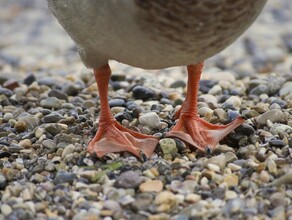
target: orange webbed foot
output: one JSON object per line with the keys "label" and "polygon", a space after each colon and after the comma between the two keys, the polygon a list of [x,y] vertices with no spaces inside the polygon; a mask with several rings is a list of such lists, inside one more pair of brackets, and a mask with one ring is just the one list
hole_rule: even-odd
{"label": "orange webbed foot", "polygon": [[152,136],[139,133],[126,128],[125,128],[116,121],[114,121],[107,125],[102,125],[98,130],[95,136],[91,141],[88,146],[88,150],[91,154],[95,154],[100,158],[104,156],[109,153],[125,152],[129,152],[139,158],[144,159],[149,158],[154,151],[158,143],[158,139]]}

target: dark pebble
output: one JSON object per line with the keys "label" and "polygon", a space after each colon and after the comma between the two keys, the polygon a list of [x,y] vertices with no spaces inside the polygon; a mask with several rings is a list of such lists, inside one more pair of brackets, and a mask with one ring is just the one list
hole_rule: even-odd
{"label": "dark pebble", "polygon": [[52,89],[48,94],[49,97],[55,97],[59,99],[68,101],[68,96],[64,93],[59,90],[55,89]]}
{"label": "dark pebble", "polygon": [[56,175],[54,179],[54,184],[58,184],[67,183],[72,184],[76,178],[75,174],[70,173],[66,171],[59,171]]}
{"label": "dark pebble", "polygon": [[129,112],[121,112],[119,113],[118,113],[115,115],[115,119],[120,122],[121,122],[125,119],[129,121],[132,121],[133,119],[133,115]]}
{"label": "dark pebble", "polygon": [[63,92],[69,96],[74,96],[78,95],[79,91],[80,91],[80,87],[74,84],[68,83],[69,84],[65,84],[62,88],[62,92]]}
{"label": "dark pebble", "polygon": [[6,88],[0,87],[0,95],[4,95],[9,97],[13,95],[13,92],[11,90]]}
{"label": "dark pebble", "polygon": [[142,114],[143,110],[141,107],[137,106],[136,107],[132,109],[132,113],[134,118],[138,118],[140,114],[141,112]]}
{"label": "dark pebble", "polygon": [[235,130],[235,131],[243,134],[249,136],[255,133],[255,129],[250,125],[245,123],[243,124],[236,129]]}
{"label": "dark pebble", "polygon": [[132,91],[133,93],[133,97],[136,99],[140,99],[145,100],[153,98],[155,94],[153,90],[150,89],[143,86],[137,86],[135,87],[134,87]]}
{"label": "dark pebble", "polygon": [[112,87],[114,91],[118,90],[122,88],[121,83],[118,81],[111,81],[110,84]]}
{"label": "dark pebble", "polygon": [[36,81],[36,78],[34,74],[31,73],[29,74],[24,78],[23,83],[29,86],[30,85],[35,81]]}
{"label": "dark pebble", "polygon": [[269,145],[272,146],[281,148],[285,146],[286,144],[281,140],[278,139],[274,139],[269,141]]}
{"label": "dark pebble", "polygon": [[44,123],[53,123],[57,122],[65,117],[63,117],[63,116],[55,112],[48,115],[45,115],[42,119],[41,121]]}
{"label": "dark pebble", "polygon": [[5,187],[7,183],[7,181],[4,175],[0,174],[0,190],[3,190]]}
{"label": "dark pebble", "polygon": [[109,104],[110,108],[115,107],[122,107],[126,106],[126,104],[125,100],[121,99],[111,99],[110,101],[109,99]]}
{"label": "dark pebble", "polygon": [[170,87],[171,88],[182,88],[186,87],[186,83],[182,80],[177,80],[171,84]]}
{"label": "dark pebble", "polygon": [[125,81],[126,79],[126,75],[122,74],[114,74],[114,72],[111,76],[111,80],[114,81]]}
{"label": "dark pebble", "polygon": [[4,158],[7,157],[7,158],[11,156],[11,153],[6,151],[0,151],[0,158]]}
{"label": "dark pebble", "polygon": [[151,107],[151,111],[156,111],[161,112],[164,107],[162,104],[153,104]]}
{"label": "dark pebble", "polygon": [[288,141],[289,148],[292,148],[292,139],[291,137]]}
{"label": "dark pebble", "polygon": [[249,92],[250,95],[258,95],[256,96],[263,94],[269,94],[269,89],[268,85],[258,85]]}

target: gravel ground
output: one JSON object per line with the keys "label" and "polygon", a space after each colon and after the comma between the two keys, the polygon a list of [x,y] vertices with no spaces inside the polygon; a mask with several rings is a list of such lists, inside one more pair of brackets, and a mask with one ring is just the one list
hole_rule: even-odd
{"label": "gravel ground", "polygon": [[[0,219],[48,219],[52,220],[67,219],[81,220],[107,219],[171,219],[175,220],[196,219],[292,219],[292,170],[291,165],[292,127],[292,17],[290,0],[270,1],[259,19],[242,37],[226,50],[207,61],[201,83],[199,98],[199,113],[204,119],[213,123],[227,123],[240,114],[247,118],[245,123],[224,139],[212,155],[203,155],[199,152],[191,150],[179,140],[167,138],[161,139],[154,155],[148,161],[140,161],[126,153],[109,155],[101,160],[91,156],[86,151],[86,146],[97,130],[99,107],[97,88],[92,79],[91,70],[86,69],[80,61],[73,43],[48,11],[44,0],[1,0],[0,5],[0,170]],[[173,126],[172,116],[184,100],[186,76],[185,69],[181,67],[151,71],[134,68],[111,61],[113,73],[110,85],[110,105],[115,118],[123,125],[147,134],[161,135]]]}

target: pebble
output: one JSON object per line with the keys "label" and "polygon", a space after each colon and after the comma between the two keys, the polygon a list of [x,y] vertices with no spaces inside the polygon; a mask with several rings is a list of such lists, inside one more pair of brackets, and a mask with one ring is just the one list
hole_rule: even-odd
{"label": "pebble", "polygon": [[32,130],[37,127],[40,123],[40,121],[37,117],[33,116],[23,116],[25,117],[20,117],[18,118],[18,122],[21,122],[19,123],[23,122],[25,123],[27,128],[31,130]]}
{"label": "pebble", "polygon": [[13,211],[11,207],[9,205],[5,204],[1,205],[1,206],[0,210],[1,208],[1,213],[5,216],[9,216],[12,212]]}
{"label": "pebble", "polygon": [[292,132],[292,127],[288,125],[282,124],[273,124],[271,128],[270,127],[270,132],[274,135],[279,135],[277,134],[284,133],[291,134]]}
{"label": "pebble", "polygon": [[267,171],[263,170],[262,170],[260,174],[260,180],[264,183],[268,183],[270,180],[269,173]]}
{"label": "pebble", "polygon": [[236,199],[238,196],[236,192],[231,190],[226,190],[225,195],[225,199],[228,200]]}
{"label": "pebble", "polygon": [[6,177],[0,173],[0,190],[3,190],[5,187],[7,183]]}
{"label": "pebble", "polygon": [[225,158],[224,154],[221,154],[217,156],[214,156],[209,159],[205,162],[206,166],[208,166],[208,164],[212,164],[218,166],[222,171],[226,166],[226,156]]}
{"label": "pebble", "polygon": [[74,174],[64,171],[60,170],[62,171],[58,171],[54,179],[54,184],[60,184],[67,183],[72,184],[75,179],[76,178]]}
{"label": "pebble", "polygon": [[168,212],[172,210],[177,204],[175,195],[171,192],[167,191],[162,191],[157,194],[154,201],[154,204],[158,205],[157,210],[160,212]]}
{"label": "pebble", "polygon": [[25,131],[27,127],[25,122],[23,121],[19,121],[17,122],[16,122],[15,126],[14,126],[16,130],[16,131],[20,133]]}
{"label": "pebble", "polygon": [[53,109],[57,109],[61,107],[62,103],[58,98],[54,97],[48,97],[48,98],[41,100],[40,105],[45,108]]}
{"label": "pebble", "polygon": [[225,102],[227,104],[229,104],[236,108],[239,108],[241,105],[241,99],[237,96],[232,96],[228,98]]}
{"label": "pebble", "polygon": [[261,125],[265,125],[267,122],[269,120],[274,123],[276,122],[280,122],[284,121],[284,114],[281,110],[277,109],[274,109],[270,110],[264,113],[257,118],[257,123]]}
{"label": "pebble", "polygon": [[175,140],[171,138],[163,138],[165,139],[161,139],[159,142],[160,147],[164,156],[170,156],[171,158],[177,154],[178,153],[178,149],[177,149]]}
{"label": "pebble", "polygon": [[65,147],[62,153],[61,157],[64,158],[65,158],[66,155],[72,154],[75,150],[75,146],[73,144],[69,144],[69,145]]}
{"label": "pebble", "polygon": [[227,185],[229,187],[238,186],[239,180],[238,176],[237,176],[233,174],[226,174],[225,176],[224,174],[223,180]]}
{"label": "pebble", "polygon": [[159,127],[160,121],[160,119],[158,115],[154,112],[149,112],[144,114],[139,117],[139,123],[141,123],[141,124],[149,126],[150,128],[154,128],[154,129]]}
{"label": "pebble", "polygon": [[56,89],[53,89],[49,91],[48,96],[50,97],[54,97],[60,100],[63,100],[68,101],[68,97],[67,94],[66,94],[61,91]]}
{"label": "pebble", "polygon": [[200,201],[201,200],[201,196],[197,194],[192,193],[187,195],[186,194],[185,200],[188,202],[192,203],[196,203]]}
{"label": "pebble", "polygon": [[125,188],[139,188],[137,187],[141,184],[142,180],[139,174],[133,171],[127,171],[123,173],[116,179],[116,184],[115,182],[116,187]]}
{"label": "pebble", "polygon": [[147,181],[143,183],[139,186],[139,190],[142,192],[161,192],[163,189],[163,185],[162,181],[158,180],[150,180],[148,181]]}
{"label": "pebble", "polygon": [[292,94],[292,81],[289,81],[285,83],[284,84],[280,90],[279,93],[280,96],[283,97],[287,96]]}
{"label": "pebble", "polygon": [[7,122],[10,120],[14,118],[12,113],[5,113],[3,119],[6,123]]}
{"label": "pebble", "polygon": [[143,86],[138,86],[134,87],[132,91],[133,95],[133,98],[138,99],[146,100],[148,99],[152,99],[154,95],[155,94],[153,90],[150,89]]}

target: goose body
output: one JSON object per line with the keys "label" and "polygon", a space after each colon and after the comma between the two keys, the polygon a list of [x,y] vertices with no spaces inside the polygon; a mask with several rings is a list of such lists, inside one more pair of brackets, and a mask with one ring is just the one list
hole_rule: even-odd
{"label": "goose body", "polygon": [[47,0],[50,9],[63,27],[75,42],[82,60],[86,66],[93,69],[100,96],[100,110],[99,127],[95,136],[89,144],[88,151],[101,157],[108,153],[128,151],[140,158],[150,157],[158,143],[158,138],[149,135],[145,135],[123,127],[111,115],[108,102],[108,84],[111,72],[108,62],[110,58],[132,66],[148,69],[166,68],[174,66],[187,65],[188,71],[188,88],[186,98],[181,108],[175,115],[178,120],[177,124],[167,133],[165,137],[174,137],[182,140],[192,146],[207,152],[215,148],[221,139],[234,129],[243,123],[244,119],[240,116],[227,125],[213,125],[199,118],[197,108],[197,96],[200,77],[205,59],[216,54],[230,44],[245,31],[256,18],[267,0],[81,0]]}

